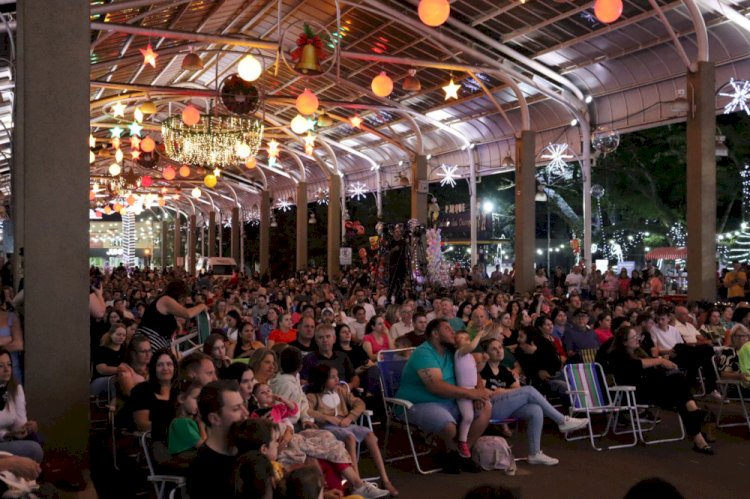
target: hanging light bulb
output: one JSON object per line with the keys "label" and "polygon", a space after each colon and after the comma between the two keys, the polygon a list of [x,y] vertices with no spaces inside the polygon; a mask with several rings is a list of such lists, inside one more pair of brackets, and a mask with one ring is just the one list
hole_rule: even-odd
{"label": "hanging light bulb", "polygon": [[428,26],[435,27],[439,26],[446,22],[450,14],[450,4],[448,0],[420,0],[418,7],[418,14],[421,21]]}
{"label": "hanging light bulb", "polygon": [[196,186],[191,192],[192,197],[196,199],[201,197],[202,192],[200,188]]}
{"label": "hanging light bulb", "polygon": [[309,89],[305,88],[302,94],[299,95],[296,100],[295,103],[297,110],[304,116],[308,116],[316,112],[319,106],[319,101],[316,95],[311,91]]}
{"label": "hanging light bulb", "polygon": [[380,97],[385,97],[389,96],[392,92],[393,88],[393,82],[391,78],[384,72],[386,71],[382,71],[371,81],[371,88],[374,94]]}
{"label": "hanging light bulb", "polygon": [[144,116],[143,112],[141,111],[140,107],[136,107],[134,111],[134,118],[137,123],[142,123]]}
{"label": "hanging light bulb", "polygon": [[115,154],[115,161],[118,163],[122,163],[123,159],[124,159],[124,155],[121,149],[117,148]]}
{"label": "hanging light bulb", "polygon": [[200,112],[193,105],[189,105],[182,111],[181,115],[183,123],[188,126],[193,126],[200,122],[201,117]]}
{"label": "hanging light bulb", "polygon": [[263,69],[261,62],[252,55],[248,54],[241,59],[238,65],[238,74],[244,81],[251,82],[257,80],[262,73]]}
{"label": "hanging light bulb", "polygon": [[291,128],[293,132],[297,134],[301,134],[305,133],[308,129],[308,122],[306,118],[300,114],[297,114],[291,121]]}
{"label": "hanging light bulb", "polygon": [[615,22],[622,15],[623,5],[622,0],[596,0],[594,4],[594,13],[597,19],[601,22],[607,24]]}
{"label": "hanging light bulb", "polygon": [[118,176],[121,172],[121,168],[119,164],[117,163],[113,163],[110,165],[108,170],[111,176]]}
{"label": "hanging light bulb", "polygon": [[235,146],[235,153],[240,159],[244,159],[248,158],[251,154],[251,150],[250,146],[246,143],[242,142],[238,142]]}
{"label": "hanging light bulb", "polygon": [[182,70],[190,71],[203,70],[204,64],[199,55],[193,52],[189,52],[191,53],[186,54],[182,61],[181,66]]}

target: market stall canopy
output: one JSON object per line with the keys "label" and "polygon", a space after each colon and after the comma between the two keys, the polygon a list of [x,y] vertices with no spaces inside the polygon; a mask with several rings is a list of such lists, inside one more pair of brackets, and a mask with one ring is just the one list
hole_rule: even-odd
{"label": "market stall canopy", "polygon": [[651,250],[645,254],[646,260],[660,260],[658,259],[666,260],[687,259],[687,247],[659,247]]}

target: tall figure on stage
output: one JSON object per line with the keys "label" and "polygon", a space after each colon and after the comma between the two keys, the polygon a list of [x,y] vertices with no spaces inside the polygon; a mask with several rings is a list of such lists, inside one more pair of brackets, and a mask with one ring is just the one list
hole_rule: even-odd
{"label": "tall figure on stage", "polygon": [[393,236],[390,242],[388,256],[389,283],[387,296],[390,301],[394,303],[402,303],[404,295],[404,286],[408,267],[406,245],[402,224],[397,224],[393,231]]}

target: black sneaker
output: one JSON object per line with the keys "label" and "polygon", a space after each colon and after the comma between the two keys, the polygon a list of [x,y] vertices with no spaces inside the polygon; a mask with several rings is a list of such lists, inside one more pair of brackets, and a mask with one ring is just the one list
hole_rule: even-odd
{"label": "black sneaker", "polygon": [[460,474],[461,470],[460,461],[463,460],[456,451],[452,452],[441,453],[436,456],[436,461],[441,468],[443,473],[450,474]]}
{"label": "black sneaker", "polygon": [[460,470],[464,472],[475,473],[479,473],[483,471],[482,469],[473,459],[460,457],[459,460],[459,464]]}

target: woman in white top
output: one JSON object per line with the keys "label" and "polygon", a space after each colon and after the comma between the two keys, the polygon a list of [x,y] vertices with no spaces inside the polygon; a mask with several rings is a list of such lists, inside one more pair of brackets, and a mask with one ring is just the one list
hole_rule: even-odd
{"label": "woman in white top", "polygon": [[39,443],[35,440],[38,429],[37,422],[27,420],[25,395],[22,386],[16,383],[12,374],[11,354],[5,348],[0,348],[0,451],[5,451],[17,456],[28,457],[38,462],[42,461],[43,451]]}

